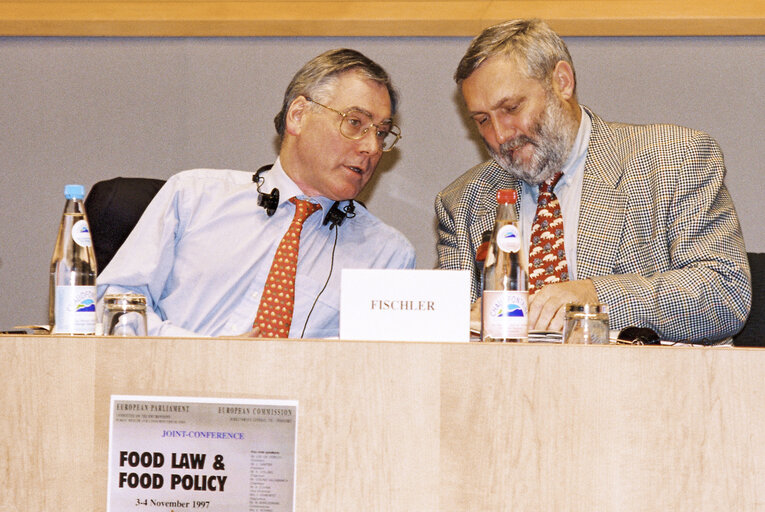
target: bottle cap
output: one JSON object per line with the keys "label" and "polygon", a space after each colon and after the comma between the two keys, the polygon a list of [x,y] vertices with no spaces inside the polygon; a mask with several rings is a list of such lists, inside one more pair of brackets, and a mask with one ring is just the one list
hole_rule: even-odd
{"label": "bottle cap", "polygon": [[77,184],[69,184],[65,186],[65,191],[64,191],[66,199],[84,199],[84,186]]}
{"label": "bottle cap", "polygon": [[497,191],[497,203],[510,203],[514,204],[517,200],[517,191],[514,189],[501,189]]}

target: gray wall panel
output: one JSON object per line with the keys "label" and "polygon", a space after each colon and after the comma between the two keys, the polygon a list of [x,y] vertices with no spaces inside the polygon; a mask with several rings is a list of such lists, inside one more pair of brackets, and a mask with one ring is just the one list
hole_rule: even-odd
{"label": "gray wall panel", "polygon": [[[99,180],[120,175],[165,178],[182,169],[204,167],[254,169],[273,160],[277,150],[272,120],[280,106],[283,90],[294,72],[309,58],[328,48],[348,46],[360,49],[389,70],[403,97],[398,121],[405,133],[399,150],[387,155],[363,198],[373,212],[405,233],[417,248],[419,267],[430,268],[435,264],[433,198],[437,191],[486,155],[460,112],[461,107],[451,75],[469,40],[465,38],[0,38],[0,192],[5,205],[0,250],[0,327],[46,321],[48,265],[63,204],[63,184],[76,181],[88,187]],[[758,132],[765,115],[765,37],[724,38],[567,38],[577,68],[580,100],[607,119],[629,122],[672,122],[706,130],[719,141],[725,153],[730,188],[742,222],[748,251],[765,251],[765,229],[755,208],[762,198]]]}

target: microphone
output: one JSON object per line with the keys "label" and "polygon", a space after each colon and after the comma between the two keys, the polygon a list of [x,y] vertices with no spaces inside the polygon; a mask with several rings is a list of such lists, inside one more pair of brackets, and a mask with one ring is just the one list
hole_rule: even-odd
{"label": "microphone", "polygon": [[335,201],[325,216],[323,221],[323,225],[330,224],[330,230],[342,224],[346,218],[351,218],[355,216],[355,205],[351,199],[348,204],[341,210],[339,206],[341,202]]}

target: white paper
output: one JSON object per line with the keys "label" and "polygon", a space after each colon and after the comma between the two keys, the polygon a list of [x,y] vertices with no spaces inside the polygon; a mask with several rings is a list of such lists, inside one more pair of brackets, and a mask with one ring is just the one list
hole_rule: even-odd
{"label": "white paper", "polygon": [[222,511],[283,512],[294,511],[297,421],[297,401],[286,400],[226,399],[113,395],[110,401],[109,464],[107,512],[138,511]]}
{"label": "white paper", "polygon": [[341,291],[340,338],[358,340],[419,341],[451,341],[468,342],[470,335],[470,276],[468,271],[438,270],[344,269],[342,274]]}

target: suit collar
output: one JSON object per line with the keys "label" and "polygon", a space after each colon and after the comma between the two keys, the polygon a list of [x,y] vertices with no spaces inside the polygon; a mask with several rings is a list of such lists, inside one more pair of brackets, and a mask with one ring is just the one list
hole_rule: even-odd
{"label": "suit collar", "polygon": [[[482,189],[488,190],[490,194],[489,201],[480,201],[478,216],[484,216],[487,212],[493,215],[496,208],[496,192],[501,189],[515,189],[520,199],[522,192],[521,181],[511,175],[492,159],[490,159],[483,164],[474,183]],[[516,209],[518,211],[518,203]]]}
{"label": "suit collar", "polygon": [[579,219],[577,230],[577,278],[582,280],[589,277],[612,274],[622,234],[627,200],[627,195],[618,188],[624,171],[614,150],[616,138],[612,128],[602,119],[584,106],[586,114],[591,116],[593,126],[586,160],[583,180]]}
{"label": "suit collar", "polygon": [[616,137],[614,131],[605,121],[586,106],[582,106],[586,114],[590,116],[592,123],[592,132],[588,147],[584,173],[590,174],[598,178],[616,190],[622,177],[623,171],[618,158],[614,150]]}

